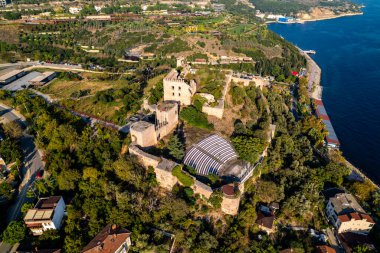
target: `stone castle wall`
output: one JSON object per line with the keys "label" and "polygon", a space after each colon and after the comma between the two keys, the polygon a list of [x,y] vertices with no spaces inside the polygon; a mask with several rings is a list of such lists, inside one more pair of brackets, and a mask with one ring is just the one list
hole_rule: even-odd
{"label": "stone castle wall", "polygon": [[202,108],[202,112],[206,113],[207,115],[214,116],[220,119],[222,119],[223,118],[224,108],[218,107],[220,106],[215,107],[211,107],[211,106],[204,105]]}
{"label": "stone castle wall", "polygon": [[[130,154],[136,155],[143,166],[147,167],[152,166],[155,172],[157,181],[161,187],[171,191],[174,185],[181,184],[176,177],[172,175],[171,170],[167,169],[162,169],[162,164],[167,162],[168,160],[154,156],[143,151],[136,146],[130,144],[129,150]],[[236,215],[238,212],[240,201],[240,197],[234,198],[223,196],[221,207],[222,212],[231,215]],[[193,176],[194,183],[191,187],[195,194],[199,194],[203,199],[208,200],[213,192],[213,189],[207,185],[197,180]],[[239,187],[240,191],[245,189]]]}
{"label": "stone castle wall", "polygon": [[172,190],[173,186],[177,184],[178,183],[178,179],[174,176],[172,174],[170,171],[163,170],[156,167],[153,169],[155,170],[157,182],[161,185],[160,186],[170,191]]}
{"label": "stone castle wall", "polygon": [[240,203],[240,197],[234,198],[230,198],[223,196],[223,199],[221,205],[221,210],[225,213],[231,215],[237,215]]}
{"label": "stone castle wall", "polygon": [[161,160],[160,158],[147,153],[143,151],[136,146],[132,145],[130,145],[129,148],[129,153],[137,156],[142,165],[146,167],[152,166],[153,168],[157,167],[159,163]]}

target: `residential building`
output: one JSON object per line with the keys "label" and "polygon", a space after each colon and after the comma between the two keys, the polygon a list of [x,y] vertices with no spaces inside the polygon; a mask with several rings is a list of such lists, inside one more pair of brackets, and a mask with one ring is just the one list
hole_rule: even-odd
{"label": "residential building", "polygon": [[212,4],[213,9],[217,12],[221,12],[225,10],[225,5],[223,4]]}
{"label": "residential building", "polygon": [[191,105],[192,100],[192,96],[195,94],[197,86],[194,80],[186,80],[185,78],[188,72],[188,71],[179,72],[175,68],[163,79],[164,91],[164,101],[174,101],[178,102],[182,105]]}
{"label": "residential building", "polygon": [[115,225],[108,225],[102,229],[90,242],[87,246],[82,249],[81,253],[102,253],[100,252],[109,253],[124,253],[129,251],[131,244],[131,240],[130,238],[131,232],[126,229],[119,227]]}
{"label": "residential building", "polygon": [[342,233],[338,235],[338,237],[342,246],[346,253],[352,253],[354,248],[358,246],[367,246],[371,251],[372,252],[376,252],[376,248],[374,243],[372,239],[368,235],[355,233],[348,232],[346,233]]}
{"label": "residential building", "polygon": [[326,207],[326,214],[328,218],[335,227],[337,229],[338,233],[351,232],[364,234],[368,234],[374,225],[375,223],[371,217],[367,214],[366,214],[364,210],[359,204],[353,195],[345,193],[339,193],[330,198]]}
{"label": "residential building", "polygon": [[274,222],[275,218],[275,216],[271,209],[266,206],[262,206],[262,204],[259,208],[257,215],[256,223],[259,227],[260,230],[264,231],[268,234],[273,233],[275,230]]}
{"label": "residential building", "polygon": [[33,235],[41,235],[45,231],[50,229],[54,229],[56,230],[60,229],[65,212],[66,204],[61,196],[53,196],[46,198],[40,198],[39,200],[33,209],[29,209],[24,219],[26,226],[32,231]]}
{"label": "residential building", "polygon": [[0,7],[5,7],[7,5],[7,1],[5,0],[0,0]]}
{"label": "residential building", "polygon": [[330,247],[326,245],[321,245],[316,247],[316,252],[319,253],[336,253],[336,250],[331,247]]}
{"label": "residential building", "polygon": [[69,13],[73,14],[77,14],[81,12],[80,11],[83,9],[80,7],[69,7]]}

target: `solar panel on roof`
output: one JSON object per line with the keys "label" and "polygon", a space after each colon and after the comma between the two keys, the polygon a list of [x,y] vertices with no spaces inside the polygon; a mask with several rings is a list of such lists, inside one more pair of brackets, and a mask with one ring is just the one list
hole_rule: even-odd
{"label": "solar panel on roof", "polygon": [[35,219],[41,219],[43,217],[44,211],[40,211],[40,210],[36,212],[34,218]]}
{"label": "solar panel on roof", "polygon": [[49,219],[51,216],[53,212],[53,210],[47,210],[49,211],[44,211],[43,217],[41,218],[45,219]]}
{"label": "solar panel on roof", "polygon": [[37,210],[30,209],[30,211],[29,209],[24,219],[25,220],[29,220],[34,218],[34,216],[37,211]]}

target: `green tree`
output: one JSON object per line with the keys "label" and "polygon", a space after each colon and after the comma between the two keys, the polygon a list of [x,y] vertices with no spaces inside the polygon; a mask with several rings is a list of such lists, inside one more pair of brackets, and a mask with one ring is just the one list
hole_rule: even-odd
{"label": "green tree", "polygon": [[256,191],[256,195],[260,201],[267,203],[269,203],[275,201],[281,201],[284,197],[284,193],[282,188],[275,183],[271,181],[268,181],[260,180],[258,184],[257,185]]}
{"label": "green tree", "polygon": [[23,131],[20,125],[14,121],[7,123],[3,125],[3,128],[6,135],[12,137],[10,138],[16,139],[21,137],[23,133]]}
{"label": "green tree", "polygon": [[59,246],[60,239],[61,237],[58,231],[59,230],[52,229],[48,229],[50,230],[44,231],[44,233],[42,235],[38,237],[38,240],[41,248],[49,248],[47,247],[54,248],[58,248]]}
{"label": "green tree", "polygon": [[66,169],[68,170],[63,170],[58,176],[57,180],[58,184],[60,190],[73,190],[75,189],[77,184],[81,177],[81,175],[78,171],[71,169]]}
{"label": "green tree", "polygon": [[8,200],[11,200],[13,195],[13,189],[11,185],[7,182],[4,182],[0,183],[0,196],[3,197]]}
{"label": "green tree", "polygon": [[375,252],[366,245],[359,245],[354,247],[352,252],[355,253],[371,253]]}
{"label": "green tree", "polygon": [[217,190],[213,192],[210,197],[208,201],[213,207],[218,209],[221,208],[221,204],[223,199],[223,193],[221,191]]}
{"label": "green tree", "polygon": [[185,151],[184,145],[183,144],[180,140],[178,136],[179,135],[174,134],[170,139],[168,143],[169,154],[177,160],[179,161],[183,159]]}
{"label": "green tree", "polygon": [[245,136],[236,136],[231,139],[233,145],[239,155],[241,159],[245,160],[251,163],[255,163],[257,160],[260,154],[263,152],[264,148],[264,143],[261,139],[253,137]]}
{"label": "green tree", "polygon": [[17,243],[21,241],[25,238],[26,230],[26,228],[23,222],[20,222],[12,221],[7,227],[4,231],[2,235],[2,240],[7,243],[12,244],[12,245]]}

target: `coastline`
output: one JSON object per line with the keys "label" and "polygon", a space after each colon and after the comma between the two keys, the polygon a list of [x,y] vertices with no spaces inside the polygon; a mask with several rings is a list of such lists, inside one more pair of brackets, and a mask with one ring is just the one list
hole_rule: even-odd
{"label": "coastline", "polygon": [[267,24],[277,23],[282,24],[303,24],[307,22],[313,22],[326,20],[335,19],[339,18],[353,16],[362,15],[365,13],[361,12],[352,12],[348,13],[345,13],[332,16],[324,17],[309,19],[301,19],[297,21],[287,22],[279,22],[274,20],[264,22]]}
{"label": "coastline", "polygon": [[302,24],[303,23],[308,22],[312,22],[326,20],[335,19],[345,17],[352,16],[363,15],[363,12],[352,12],[348,13],[345,13],[328,17],[324,17],[311,19],[301,19]]}
{"label": "coastline", "polygon": [[[318,65],[308,54],[304,53],[301,49],[297,47],[298,50],[300,50],[301,54],[304,55],[307,60],[307,63],[308,77],[312,76],[312,80],[308,80],[309,82],[309,86],[310,88],[310,82],[316,88],[313,90],[309,90],[309,94],[312,99],[317,99],[322,100],[322,95],[323,87],[322,87],[320,82],[321,78],[321,69]],[[371,179],[362,171],[346,159],[343,154],[343,158],[346,166],[351,169],[351,175],[348,177],[358,177],[371,183],[376,189],[380,190],[380,186],[377,184]]]}

